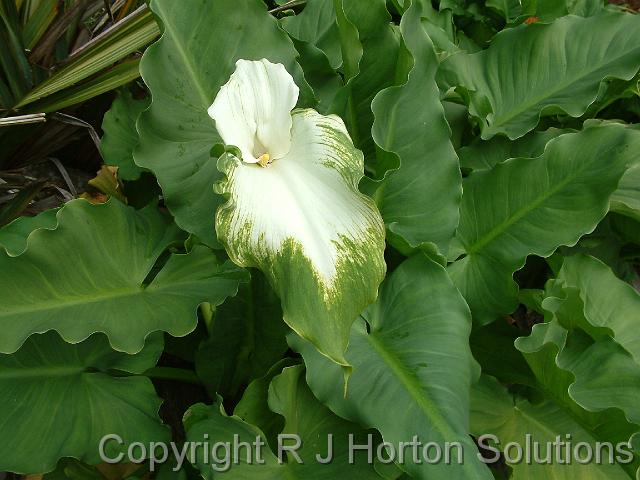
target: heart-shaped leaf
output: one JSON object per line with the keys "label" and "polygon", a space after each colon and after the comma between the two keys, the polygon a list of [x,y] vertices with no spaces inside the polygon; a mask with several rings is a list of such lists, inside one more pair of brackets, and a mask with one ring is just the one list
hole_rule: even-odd
{"label": "heart-shaped leaf", "polygon": [[208,248],[198,245],[189,254],[171,254],[158,272],[152,270],[167,247],[183,238],[183,234],[167,218],[151,207],[137,211],[114,200],[102,205],[93,205],[83,200],[74,200],[58,211],[56,230],[38,229],[29,235],[27,252],[15,258],[0,251],[0,269],[13,275],[0,277],[0,331],[0,352],[13,353],[32,334],[56,329],[66,341],[74,343],[84,340],[95,332],[105,332],[115,349],[131,353],[140,351],[149,332],[164,330],[176,336],[186,335],[196,327],[198,305],[204,302],[219,304],[227,297],[236,293],[240,281],[246,278],[246,274],[229,263],[222,264]]}
{"label": "heart-shaped leaf", "polygon": [[[93,335],[82,343],[71,345],[63,341],[57,333],[49,332],[42,335],[32,335],[17,352],[10,355],[0,354],[0,436],[11,441],[0,442],[0,469],[20,473],[42,474],[53,470],[58,460],[65,457],[72,457],[91,464],[102,462],[100,451],[101,440],[108,435],[115,436],[103,445],[103,452],[110,458],[123,458],[128,446],[134,442],[167,442],[170,438],[169,429],[161,423],[157,413],[161,403],[149,379],[137,375],[154,366],[163,349],[162,334],[154,334],[148,338],[145,348],[135,356],[112,351],[106,338],[100,334]],[[122,371],[132,375],[123,376]]]}

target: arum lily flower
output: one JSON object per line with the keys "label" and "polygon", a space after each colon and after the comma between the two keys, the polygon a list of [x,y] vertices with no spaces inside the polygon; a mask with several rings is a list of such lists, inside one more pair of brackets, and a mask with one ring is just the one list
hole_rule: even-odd
{"label": "arum lily flower", "polygon": [[320,352],[342,365],[349,365],[344,357],[351,325],[366,306],[374,301],[386,269],[383,257],[384,245],[384,224],[373,201],[358,191],[358,183],[364,174],[363,155],[354,146],[341,119],[336,115],[324,116],[311,109],[294,109],[300,92],[293,79],[282,64],[275,64],[264,59],[259,61],[239,60],[228,82],[221,88],[208,112],[225,144],[236,147],[240,155],[226,153],[218,160],[218,168],[227,177],[216,186],[216,190],[227,197],[226,203],[219,207],[216,216],[217,235],[233,261],[241,266],[256,266],[265,273],[282,301],[284,319],[299,335],[313,343]]}

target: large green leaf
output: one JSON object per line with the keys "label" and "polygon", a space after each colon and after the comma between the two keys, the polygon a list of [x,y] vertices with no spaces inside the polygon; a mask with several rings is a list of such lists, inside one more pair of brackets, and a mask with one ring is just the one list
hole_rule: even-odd
{"label": "large green leaf", "polygon": [[412,60],[404,71],[409,74],[405,83],[385,89],[378,94],[371,105],[376,119],[373,128],[373,137],[379,147],[396,155],[399,161],[399,169],[388,173],[375,195],[379,207],[391,236],[391,242],[397,234],[412,247],[428,242],[434,242],[445,254],[458,222],[458,207],[461,195],[461,181],[457,158],[450,140],[450,133],[439,98],[435,77],[438,64],[432,43],[421,25],[423,7],[420,2],[415,1],[401,20],[401,29],[406,53]]}
{"label": "large green leaf", "polygon": [[152,94],[151,108],[140,116],[137,126],[140,136],[140,143],[134,154],[136,163],[152,171],[162,187],[166,202],[178,225],[197,236],[209,246],[218,247],[214,227],[215,210],[222,198],[213,193],[213,184],[222,177],[216,167],[216,158],[210,155],[211,148],[220,141],[214,122],[207,113],[219,89],[228,79],[238,59],[268,59],[275,63],[282,63],[296,78],[296,83],[304,90],[305,83],[300,69],[295,62],[296,54],[292,42],[268,13],[262,0],[188,0],[177,2],[170,0],[153,0],[151,7],[163,24],[164,32],[160,40],[146,50],[141,65],[141,73]]}
{"label": "large green leaf", "polygon": [[138,100],[133,98],[129,90],[123,90],[117,96],[110,109],[104,116],[102,126],[104,134],[101,140],[100,148],[105,164],[118,167],[118,177],[124,180],[136,180],[142,172],[141,168],[134,163],[133,152],[138,143],[138,136],[135,126],[138,116],[149,106],[149,99],[145,98]]}
{"label": "large green leaf", "polygon": [[549,281],[542,306],[552,320],[550,324],[536,327],[530,338],[519,339],[516,346],[525,353],[536,352],[544,343],[552,343],[559,352],[555,359],[558,368],[571,372],[575,380],[568,389],[569,395],[584,408],[590,411],[600,411],[614,407],[620,409],[631,422],[640,425],[640,407],[636,399],[640,391],[640,337],[637,326],[637,316],[640,309],[640,296],[632,287],[616,277],[607,266],[594,258],[583,255],[576,255],[565,259],[556,280]]}
{"label": "large green leaf", "polygon": [[565,16],[550,24],[536,23],[502,31],[494,39],[489,49],[473,54],[460,54],[450,57],[442,64],[439,80],[443,88],[458,87],[469,104],[470,113],[480,121],[483,138],[487,139],[498,133],[504,134],[513,139],[520,137],[535,127],[541,115],[548,115],[563,112],[575,117],[581,116],[597,97],[601,82],[608,78],[632,79],[640,67],[640,19],[637,15],[610,12],[590,17]]}
{"label": "large green leaf", "polygon": [[115,349],[131,353],[141,350],[150,331],[164,330],[176,336],[186,335],[196,327],[196,307],[203,302],[218,304],[237,291],[238,284],[246,276],[229,262],[222,264],[208,248],[199,245],[188,254],[171,254],[160,270],[152,270],[167,247],[181,239],[182,235],[168,219],[152,207],[138,212],[116,201],[94,206],[83,200],[75,200],[57,212],[58,227],[54,230],[38,229],[29,235],[27,251],[16,258],[0,252],[0,270],[11,274],[0,277],[0,329],[3,333],[0,339],[0,352],[9,353],[16,351],[29,335],[56,329],[65,340],[75,344],[96,332],[105,332]]}
{"label": "large green leaf", "polygon": [[76,345],[67,344],[54,331],[40,335],[32,335],[16,353],[9,355],[0,354],[0,436],[11,441],[0,442],[0,469],[20,473],[45,473],[54,469],[58,460],[64,457],[73,457],[88,463],[101,463],[99,447],[101,439],[107,435],[118,435],[124,442],[111,441],[106,444],[105,452],[111,458],[115,458],[133,442],[169,441],[171,433],[161,422],[157,414],[161,403],[149,379],[138,375],[112,375],[115,371],[139,374],[154,366],[163,349],[162,335],[154,334],[149,337],[143,350],[135,356],[114,352],[103,335],[97,334]]}
{"label": "large green leaf", "polygon": [[459,464],[453,456],[452,465],[419,463],[408,457],[401,467],[415,478],[439,478],[444,475],[465,478],[492,478],[487,468],[478,461],[476,447],[468,435],[469,388],[477,368],[469,350],[468,339],[470,328],[469,310],[452,284],[442,266],[420,254],[404,262],[384,283],[377,303],[369,308],[353,327],[346,357],[354,368],[345,393],[343,387],[341,370],[316,352],[310,344],[295,336],[290,337],[291,347],[302,353],[308,370],[307,380],[316,397],[342,417],[379,430],[384,440],[393,444],[397,448],[400,442],[410,442],[415,435],[423,443],[434,442],[442,446],[446,442],[459,442],[464,450],[464,464]]}
{"label": "large green leaf", "polygon": [[[529,157],[533,158],[542,154],[547,143],[558,136],[573,131],[568,129],[561,129],[552,127],[544,131],[534,131],[516,140],[510,140],[503,136],[496,136],[489,140],[483,140],[476,137],[470,144],[458,149],[461,167],[472,170],[485,170],[493,168],[494,166],[511,158]],[[635,164],[626,171],[619,183],[618,188],[612,195],[610,201],[611,210],[640,221],[640,165]],[[596,122],[589,125],[598,125]]]}
{"label": "large green leaf", "polygon": [[[569,387],[568,391],[571,398],[588,411],[596,412],[615,407],[623,411],[628,421],[640,426],[640,407],[637,400],[640,389],[640,366],[634,358],[612,338],[606,337],[595,341],[578,329],[572,333],[561,329],[557,345],[560,351],[555,359],[558,367],[570,372],[575,379]],[[524,342],[518,342],[518,347],[525,351]]]}
{"label": "large green leaf", "polygon": [[[258,428],[243,421],[239,417],[226,415],[219,403],[208,407],[202,404],[193,405],[184,417],[188,440],[194,442],[205,440],[211,442],[242,442],[255,443],[257,438],[262,439],[261,455],[262,463],[258,462],[255,445],[250,451],[252,461],[248,461],[247,449],[243,449],[237,459],[226,472],[218,474],[216,469],[225,469],[224,461],[216,464],[215,459],[205,460],[202,449],[196,449],[196,466],[206,480],[225,476],[231,479],[285,479],[323,480],[329,478],[344,478],[368,480],[378,477],[372,464],[367,463],[366,455],[355,455],[356,463],[350,463],[348,450],[349,434],[353,435],[354,444],[367,444],[367,433],[359,427],[336,416],[315,399],[304,380],[304,368],[299,366],[285,368],[281,374],[274,378],[269,389],[268,405],[275,412],[283,416],[285,420],[283,435],[296,435],[302,440],[298,453],[301,463],[289,452],[283,458],[287,463],[279,463],[276,454],[269,448],[264,435]],[[327,457],[329,435],[333,435],[333,461],[321,464],[317,459]],[[294,441],[286,441],[282,436],[281,445],[293,445]]]}
{"label": "large green leaf", "polygon": [[[635,461],[631,453],[620,454],[615,450],[617,442],[626,443],[627,439],[603,437],[598,431],[598,421],[605,422],[611,418],[590,417],[593,423],[587,422],[568,409],[550,399],[535,403],[521,397],[513,398],[503,387],[490,377],[482,376],[479,384],[473,388],[471,414],[473,434],[479,436],[483,446],[490,446],[493,450],[486,452],[490,460],[496,461],[496,452],[505,449],[510,442],[518,444],[522,450],[522,457],[518,461],[518,448],[508,448],[506,462],[513,470],[513,478],[519,480],[538,480],[542,478],[552,478],[560,480],[584,479],[603,480],[619,479],[628,480],[634,477],[632,464],[623,464],[624,461]],[[569,437],[571,444],[570,451],[572,456],[576,444],[583,442],[590,445],[593,453],[592,460],[587,463],[578,462],[573,455],[570,464],[567,460],[566,445],[556,449],[552,442],[558,442],[558,438],[566,442]],[[613,441],[614,463],[609,463],[609,448],[602,448],[601,462],[596,462],[595,455],[598,442]],[[494,435],[500,443],[494,444],[491,438],[482,435]],[[580,458],[585,458],[585,446],[579,452]],[[630,452],[629,446],[621,447],[624,452]],[[616,462],[616,456],[620,456],[623,462]],[[526,447],[530,453],[525,457]],[[538,447],[533,447],[534,442],[538,442]],[[607,430],[606,423],[602,429]],[[533,461],[536,457],[541,461]],[[589,416],[588,412],[583,414]]]}
{"label": "large green leaf", "polygon": [[[626,442],[639,431],[636,399],[638,391],[638,368],[623,349],[609,338],[595,342],[580,330],[569,332],[555,320],[535,326],[530,336],[519,338],[515,345],[523,354],[537,378],[537,389],[547,397],[552,403],[586,430],[598,441]],[[639,459],[630,458],[626,470],[633,472],[638,469]]]}
{"label": "large green leaf", "polygon": [[[535,387],[547,397],[547,410],[554,411],[557,416],[571,418],[575,425],[588,432],[593,441],[625,442],[640,430],[640,411],[637,400],[640,389],[640,368],[636,357],[624,348],[637,349],[637,328],[631,320],[633,313],[638,311],[640,296],[629,286],[614,277],[610,270],[596,259],[582,255],[565,258],[557,279],[548,283],[541,306],[548,322],[534,326],[531,335],[516,340],[515,345],[523,354],[537,380]],[[631,458],[627,465],[622,465],[632,479],[639,461]],[[573,433],[568,426],[566,433]],[[614,331],[613,337],[607,331]]]}
{"label": "large green leaf", "polygon": [[[571,321],[597,338],[610,336],[630,353],[640,366],[640,331],[637,324],[640,311],[640,296],[632,286],[619,279],[605,264],[594,258],[583,255],[576,255],[565,260],[555,283],[565,289],[577,290],[582,306],[582,311],[574,312],[570,315]],[[563,322],[564,326],[571,328],[571,324]],[[543,307],[552,307],[547,303],[543,303]],[[605,328],[605,332],[597,331]]]}
{"label": "large green leaf", "polygon": [[[571,416],[600,440],[626,441],[640,428],[625,418],[625,403],[630,404],[633,397],[637,392],[637,375],[627,375],[628,368],[623,369],[620,376],[601,377],[600,373],[608,371],[609,375],[616,370],[611,368],[625,363],[619,352],[615,352],[606,345],[607,341],[600,344],[586,341],[588,337],[581,331],[569,332],[554,319],[548,322],[534,326],[529,336],[519,338],[515,343],[534,373],[536,380],[535,388]],[[602,359],[603,350],[611,355],[604,365],[597,365]],[[634,381],[629,385],[623,385],[630,377]],[[614,399],[616,394],[623,394],[622,400]]]}
{"label": "large green leaf", "polygon": [[463,256],[449,266],[450,274],[470,305],[475,322],[487,323],[495,319],[498,314],[510,313],[516,307],[517,287],[511,275],[523,266],[528,255],[549,256],[558,246],[575,244],[581,236],[592,231],[608,211],[609,199],[627,167],[634,159],[640,144],[638,132],[620,125],[611,124],[588,128],[581,132],[563,135],[549,142],[542,156],[534,159],[517,158],[501,163],[491,170],[472,173],[465,181],[460,224],[457,235],[461,248],[451,255],[459,254]]}

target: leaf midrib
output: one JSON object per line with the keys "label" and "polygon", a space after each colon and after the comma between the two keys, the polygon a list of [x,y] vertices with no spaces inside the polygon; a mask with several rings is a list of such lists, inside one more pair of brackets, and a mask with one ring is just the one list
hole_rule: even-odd
{"label": "leaf midrib", "polygon": [[0,381],[9,380],[19,380],[41,378],[49,380],[56,377],[68,377],[80,375],[86,371],[86,368],[82,366],[40,366],[38,367],[18,367],[5,371],[0,369]]}
{"label": "leaf midrib", "polygon": [[393,352],[387,350],[383,344],[376,337],[374,332],[365,335],[369,343],[405,389],[421,410],[438,431],[443,433],[443,438],[448,438],[457,439],[460,437],[447,423],[434,406],[434,402],[420,385],[416,385],[414,379],[409,376],[404,370],[401,362]]}
{"label": "leaf midrib", "polygon": [[[404,370],[401,363],[393,352],[387,350],[382,343],[375,336],[375,332],[365,335],[368,341],[375,351],[389,367],[400,383],[418,406],[430,423],[442,436],[445,441],[457,441],[462,445],[465,450],[469,447],[469,441],[465,438],[465,434],[458,434],[446,421],[444,417],[440,415],[434,401],[431,399],[426,390],[422,389],[420,385],[416,385],[414,381]],[[471,472],[475,476],[478,472],[473,462],[464,462],[461,467],[466,471]],[[385,438],[385,433],[381,432]]]}
{"label": "leaf midrib", "polygon": [[83,305],[135,296],[139,295],[145,291],[142,287],[130,287],[125,289],[111,290],[109,292],[101,294],[92,294],[70,297],[61,296],[51,301],[39,301],[35,304],[5,307],[4,311],[0,312],[0,319],[9,317],[10,319],[13,315],[20,314],[27,314],[74,307],[74,306]]}
{"label": "leaf midrib", "polygon": [[210,278],[205,279],[200,279],[176,281],[170,284],[158,286],[154,283],[147,286],[138,286],[112,290],[107,293],[99,294],[92,294],[70,297],[66,297],[62,296],[53,301],[44,302],[40,301],[35,305],[23,305],[15,307],[10,307],[0,312],[0,320],[19,314],[37,313],[42,311],[63,309],[77,306],[130,297],[135,297],[147,294],[157,295],[166,290],[175,293],[181,287],[190,283],[205,282]]}

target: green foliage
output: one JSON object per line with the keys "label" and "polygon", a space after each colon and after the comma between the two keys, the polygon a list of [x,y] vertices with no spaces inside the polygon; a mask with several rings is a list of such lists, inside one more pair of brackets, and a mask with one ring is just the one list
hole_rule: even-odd
{"label": "green foliage", "polygon": [[640,17],[621,13],[605,13],[591,17],[565,16],[550,24],[535,23],[505,30],[497,35],[489,48],[478,53],[454,55],[445,61],[440,71],[440,80],[444,88],[456,88],[469,107],[470,112],[479,122],[483,140],[501,133],[514,140],[535,128],[541,116],[552,115],[564,112],[573,117],[581,116],[597,97],[601,83],[608,78],[632,79],[640,67],[639,55]]}
{"label": "green foliage", "polygon": [[[536,454],[540,461],[526,463],[523,456],[519,461],[517,449],[513,449],[509,454],[513,461],[509,462],[513,478],[534,479],[553,475],[557,478],[567,479],[571,478],[616,479],[634,478],[635,474],[632,469],[627,470],[617,464],[607,462],[609,451],[605,446],[601,451],[601,458],[605,460],[599,464],[594,461],[584,464],[574,461],[569,463],[566,446],[561,446],[560,462],[549,462],[545,460],[554,456],[552,442],[556,441],[558,436],[563,440],[571,439],[570,453],[581,441],[592,446],[606,438],[608,441],[624,438],[618,435],[624,431],[624,427],[619,425],[610,425],[617,419],[605,418],[576,408],[568,399],[566,404],[554,401],[550,396],[542,402],[532,403],[524,398],[514,398],[495,380],[483,377],[478,386],[474,387],[472,398],[472,432],[477,435],[495,435],[503,446],[513,442],[520,445],[526,445],[528,435],[543,445]],[[499,446],[493,446],[494,450],[489,454],[495,456],[500,450]],[[599,432],[599,422],[610,422],[601,428],[605,434]],[[607,426],[616,432],[613,436],[605,430]],[[484,445],[491,445],[491,437],[484,439]],[[626,453],[621,459],[628,460]],[[619,454],[614,450],[614,458]]]}
{"label": "green foliage", "polygon": [[26,250],[27,246],[27,239],[30,233],[35,230],[41,228],[53,229],[57,226],[56,210],[53,209],[45,211],[34,217],[21,217],[2,228],[0,235],[0,244],[6,251],[9,256],[18,256]]}
{"label": "green foliage", "polygon": [[161,401],[157,396],[149,379],[140,375],[155,364],[163,349],[162,337],[155,333],[149,337],[143,350],[134,356],[113,351],[105,337],[97,333],[81,343],[73,345],[63,341],[54,331],[31,336],[15,355],[0,355],[0,400],[3,407],[0,416],[3,433],[11,438],[11,442],[4,442],[0,448],[0,468],[21,473],[51,471],[61,457],[74,457],[89,463],[96,463],[100,461],[98,448],[103,437],[117,431],[124,445],[110,442],[106,449],[110,457],[116,457],[132,443],[138,441],[167,441],[170,436],[157,414]]}
{"label": "green foliage", "polygon": [[[209,338],[200,345],[195,358],[196,371],[208,390],[214,396],[216,392],[227,398],[238,398],[247,384],[251,381],[265,375],[271,366],[279,360],[287,349],[285,337],[288,330],[283,320],[279,299],[269,287],[267,281],[259,271],[252,271],[251,281],[241,285],[237,295],[227,301],[217,309],[213,323],[209,328]],[[212,363],[211,358],[217,359]]]}
{"label": "green foliage", "polygon": [[[138,76],[137,69],[133,77],[121,69],[114,69],[113,64],[126,58],[133,52],[147,45],[159,35],[159,29],[150,12],[144,6],[126,16],[122,21],[106,29],[96,38],[74,51],[68,41],[74,32],[74,22],[81,21],[87,7],[87,1],[70,1],[65,5],[51,0],[27,1],[22,2],[4,1],[1,13],[5,29],[2,33],[11,49],[3,57],[2,67],[7,87],[5,98],[1,97],[0,106],[6,109],[27,110],[41,112],[55,111],[60,108],[87,100],[105,91],[104,87],[100,88],[90,77],[96,73],[113,72],[110,89],[126,84]],[[41,72],[43,64],[50,63],[52,55],[64,49],[68,50],[69,57],[64,59],[64,67],[55,69],[48,78],[43,79]],[[124,14],[136,2],[128,2],[128,7],[120,11]],[[56,103],[52,103],[47,97],[56,94]],[[0,91],[3,91],[2,82],[0,77]],[[96,33],[101,25],[96,25]]]}
{"label": "green foliage", "polygon": [[124,180],[134,180],[138,179],[143,170],[134,163],[133,152],[138,142],[138,137],[135,124],[140,113],[146,109],[150,103],[148,99],[134,99],[129,91],[125,91],[119,93],[110,110],[105,114],[102,126],[104,133],[101,142],[101,151],[105,164],[118,167],[118,177]]}
{"label": "green foliage", "polygon": [[[72,58],[68,60],[66,65],[45,81],[36,87],[17,104],[15,108],[20,108],[67,88],[85,79],[111,65],[115,62],[127,57],[131,53],[148,44],[158,36],[159,30],[157,25],[148,9],[142,8],[131,15],[124,21],[116,25],[101,37],[78,52],[73,52]],[[37,105],[28,107],[31,109],[44,110]],[[123,77],[127,80],[121,83],[128,83],[129,79]]]}
{"label": "green foliage", "polygon": [[379,301],[368,309],[352,329],[347,357],[354,369],[345,393],[340,384],[340,370],[321,356],[299,337],[290,337],[292,347],[301,352],[309,369],[308,380],[314,394],[340,416],[378,429],[385,440],[397,445],[402,441],[410,442],[415,434],[421,442],[460,442],[466,452],[464,464],[430,465],[415,463],[410,458],[400,467],[418,478],[425,478],[428,474],[444,475],[446,471],[475,478],[490,478],[490,474],[473,453],[475,447],[468,436],[468,390],[478,371],[468,346],[470,319],[468,308],[448,277],[444,268],[420,253],[402,263],[382,287]]}
{"label": "green foliage", "polygon": [[[403,35],[405,54],[409,59],[395,71],[406,76],[406,81],[401,85],[390,87],[380,92],[371,105],[376,119],[373,127],[374,140],[381,149],[395,154],[394,165],[395,171],[389,171],[374,195],[389,230],[389,242],[398,245],[397,235],[412,247],[428,242],[434,242],[442,252],[447,252],[448,246],[459,220],[458,212],[461,193],[461,180],[456,156],[450,141],[448,129],[435,80],[437,62],[431,41],[421,26],[422,9],[418,2],[405,13],[400,27]],[[416,102],[417,97],[422,97],[426,101]]]}
{"label": "green foliage", "polygon": [[67,342],[80,342],[95,332],[105,332],[115,349],[131,353],[140,351],[148,334],[157,330],[164,330],[179,336],[185,335],[196,327],[196,307],[203,302],[219,304],[227,297],[236,294],[239,282],[246,276],[231,264],[219,262],[213,253],[204,246],[196,246],[191,252],[184,254],[173,253],[156,264],[164,251],[181,239],[182,234],[169,219],[151,207],[136,212],[113,199],[108,204],[93,206],[82,199],[68,204],[59,211],[55,230],[37,229],[27,237],[27,251],[16,257],[0,255],[1,270],[13,273],[2,278],[0,324],[4,334],[0,343],[0,351],[6,353],[15,352],[30,334],[56,329]]}
{"label": "green foliage", "polygon": [[[259,438],[263,441],[262,456],[263,463],[259,463],[257,449],[242,450],[237,463],[228,466],[223,462],[204,461],[204,456],[196,456],[195,465],[199,468],[204,478],[216,478],[216,469],[229,469],[226,475],[230,478],[243,479],[247,478],[264,479],[292,478],[309,479],[333,478],[348,469],[350,478],[367,479],[378,477],[372,465],[364,461],[351,465],[346,450],[348,434],[354,435],[354,442],[364,445],[367,441],[367,433],[361,428],[334,415],[314,397],[304,379],[304,370],[301,366],[287,367],[271,381],[267,400],[269,409],[285,418],[282,435],[298,435],[302,440],[302,447],[297,453],[302,463],[292,460],[287,463],[279,463],[277,455],[270,448],[263,433],[256,427],[244,422],[238,417],[226,415],[223,408],[218,404],[207,406],[201,404],[195,405],[186,413],[185,422],[188,439],[192,441],[204,440],[204,435],[224,441],[232,441],[237,434],[240,440],[251,444]],[[340,454],[333,457],[333,462],[323,464],[316,462],[316,455],[326,459],[328,449],[327,438],[330,433],[337,439],[334,446]]]}
{"label": "green foliage", "polygon": [[611,197],[611,210],[628,216],[640,222],[640,164],[637,164],[628,169],[620,181],[618,188]]}
{"label": "green foliage", "polygon": [[[0,474],[43,475],[43,480],[350,479],[637,479],[640,475],[640,20],[637,2],[587,0],[150,0],[0,0]],[[243,83],[228,83],[239,60],[262,60],[259,70]],[[99,445],[106,434],[123,440],[107,444],[106,454],[122,458],[114,466],[100,456]],[[210,116],[208,110],[220,95],[223,113]],[[294,113],[278,111],[296,92]],[[352,446],[371,444],[372,458]],[[274,154],[288,138],[290,153]],[[580,461],[589,450],[602,458]],[[433,461],[434,448],[449,456]],[[289,117],[293,128],[278,132]],[[300,442],[296,452],[280,447]]]}
{"label": "green foliage", "polygon": [[[469,303],[476,321],[486,323],[494,320],[497,314],[511,313],[517,305],[517,286],[512,277],[513,273],[523,266],[528,255],[549,256],[558,246],[575,244],[581,236],[592,231],[608,211],[609,200],[623,174],[635,159],[640,143],[638,132],[620,125],[611,125],[588,128],[580,132],[563,135],[547,143],[544,154],[534,159],[518,158],[497,165],[492,170],[475,172],[467,178],[464,184],[465,193],[461,207],[461,219],[456,238],[461,243],[460,257],[449,266],[450,275]],[[513,185],[526,185],[526,189],[517,189]]]}

